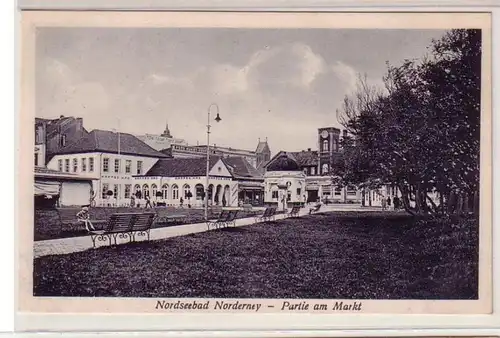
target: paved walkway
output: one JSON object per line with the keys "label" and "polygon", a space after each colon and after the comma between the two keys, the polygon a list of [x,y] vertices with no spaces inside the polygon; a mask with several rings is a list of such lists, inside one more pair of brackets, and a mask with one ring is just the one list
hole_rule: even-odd
{"label": "paved walkway", "polygon": [[[60,255],[83,251],[94,248],[90,236],[81,236],[79,237],[65,238],[41,241],[34,242],[34,251],[33,253],[35,258],[50,255]],[[206,223],[190,224],[152,229],[150,233],[150,240],[156,240],[169,238],[208,231]],[[358,205],[323,205],[320,212],[343,211],[368,211],[381,210],[378,208],[370,208],[364,207],[362,208]],[[255,217],[236,219],[236,227],[245,226],[255,224]],[[307,207],[300,210],[299,217],[308,214],[309,208]],[[287,218],[285,214],[276,215],[276,220]],[[100,242],[96,241],[97,246],[103,246],[108,245],[108,242]],[[129,240],[122,240],[125,244]],[[119,245],[120,240],[118,239]]]}

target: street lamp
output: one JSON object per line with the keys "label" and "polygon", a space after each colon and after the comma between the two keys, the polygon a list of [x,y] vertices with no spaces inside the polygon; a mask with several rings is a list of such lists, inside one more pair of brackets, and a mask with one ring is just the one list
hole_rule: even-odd
{"label": "street lamp", "polygon": [[212,103],[208,108],[208,112],[207,135],[207,145],[206,168],[206,175],[205,198],[205,220],[208,220],[208,200],[209,182],[210,160],[210,127],[211,129],[210,120],[210,115],[212,106],[215,106],[217,111],[217,115],[215,119],[213,119],[217,122],[218,122],[222,121],[219,115],[219,108],[217,104],[216,103]]}

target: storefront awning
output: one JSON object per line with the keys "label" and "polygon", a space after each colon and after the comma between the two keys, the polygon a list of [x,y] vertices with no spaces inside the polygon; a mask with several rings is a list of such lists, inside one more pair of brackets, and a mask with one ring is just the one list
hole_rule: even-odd
{"label": "storefront awning", "polygon": [[315,191],[319,190],[319,187],[317,185],[307,185],[306,187],[306,191],[312,191],[317,190]]}
{"label": "storefront awning", "polygon": [[239,183],[238,186],[239,190],[242,191],[263,191],[264,189],[264,188],[263,184],[259,183],[246,182],[244,183]]}
{"label": "storefront awning", "polygon": [[52,196],[59,195],[60,193],[60,188],[61,184],[59,182],[40,180],[35,180],[34,185],[34,192],[35,196]]}

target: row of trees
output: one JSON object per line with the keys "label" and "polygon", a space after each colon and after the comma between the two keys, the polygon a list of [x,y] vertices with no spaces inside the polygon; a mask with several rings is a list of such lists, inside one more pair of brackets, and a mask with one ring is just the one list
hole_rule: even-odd
{"label": "row of trees", "polygon": [[[337,111],[338,119],[349,135],[342,140],[343,158],[334,168],[336,183],[353,184],[366,188],[375,188],[382,184],[390,184],[398,187],[402,194],[402,203],[406,210],[412,213],[448,213],[477,208],[479,204],[480,126],[481,72],[481,30],[451,30],[440,39],[432,42],[427,56],[419,60],[406,60],[399,66],[387,65],[387,72],[384,78],[385,89],[375,87],[368,82],[366,76],[359,76],[356,93],[345,98],[341,109]],[[437,204],[430,194],[437,194],[439,198]]]}

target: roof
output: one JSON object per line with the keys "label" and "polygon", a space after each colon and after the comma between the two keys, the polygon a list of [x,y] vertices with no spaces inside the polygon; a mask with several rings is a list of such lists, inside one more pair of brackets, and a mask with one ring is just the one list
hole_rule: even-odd
{"label": "roof", "polygon": [[89,181],[99,179],[95,177],[82,176],[74,173],[61,172],[43,167],[34,167],[34,173],[35,177],[51,178],[71,180],[80,180]]}
{"label": "roof", "polygon": [[297,162],[292,155],[285,152],[283,152],[277,156],[269,162],[266,166],[267,171],[301,171],[300,167]]}
{"label": "roof", "polygon": [[169,156],[158,151],[157,151],[133,135],[126,133],[116,133],[111,131],[99,130],[94,130],[89,133],[68,146],[64,147],[57,151],[57,154],[66,154],[81,153],[94,152],[117,153],[147,157],[164,158]]}
{"label": "roof", "polygon": [[254,167],[243,157],[227,157],[223,159],[223,160],[230,169],[234,177],[238,178],[263,178],[262,174]]}
{"label": "roof", "polygon": [[318,164],[318,152],[316,151],[312,151],[308,150],[308,151],[293,152],[289,153],[297,162],[299,166],[303,167],[306,166],[314,166]]}
{"label": "roof", "polygon": [[270,149],[268,144],[267,141],[259,141],[258,145],[256,149],[256,153],[270,152]]}
{"label": "roof", "polygon": [[[144,176],[178,177],[195,176],[206,176],[206,158],[167,158],[158,160],[156,163]],[[210,156],[210,168],[212,168],[221,158],[216,156]]]}

